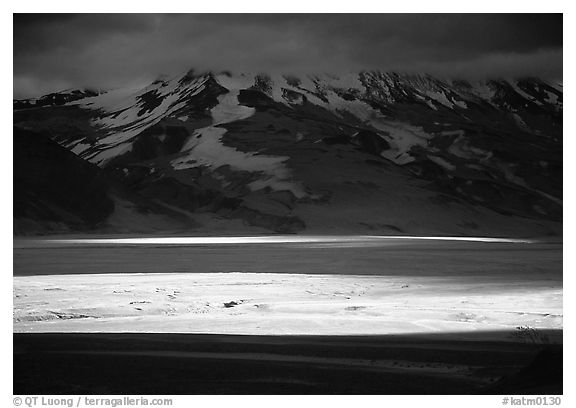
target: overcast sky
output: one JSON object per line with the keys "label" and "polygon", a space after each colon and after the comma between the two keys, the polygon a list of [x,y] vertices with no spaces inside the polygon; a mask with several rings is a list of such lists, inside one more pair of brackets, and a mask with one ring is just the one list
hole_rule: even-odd
{"label": "overcast sky", "polygon": [[240,72],[318,73],[323,72],[338,73],[371,69],[425,72],[446,77],[475,78],[536,75],[558,79],[562,79],[562,15],[498,14],[328,14],[195,14],[173,15],[143,14],[42,15],[16,14],[14,18],[14,98],[32,97],[68,88],[82,87],[111,88],[148,82],[161,74],[173,75],[185,72],[189,69]]}

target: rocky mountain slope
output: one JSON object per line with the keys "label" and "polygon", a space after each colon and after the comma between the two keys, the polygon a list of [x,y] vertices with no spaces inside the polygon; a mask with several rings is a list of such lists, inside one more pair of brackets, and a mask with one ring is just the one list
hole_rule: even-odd
{"label": "rocky mountain slope", "polygon": [[[339,76],[330,75],[306,76],[196,73],[192,71],[174,78],[160,78],[142,89],[118,89],[103,93],[79,90],[30,101],[14,101],[15,140],[23,137],[21,130],[33,131],[74,153],[78,159],[98,168],[109,184],[156,207],[147,207],[147,216],[162,214],[162,220],[153,223],[125,221],[121,230],[158,230],[209,231],[215,223],[232,231],[254,228],[264,231],[312,233],[428,234],[544,236],[561,234],[562,210],[562,85],[533,78],[475,82],[442,80],[426,75],[368,72]],[[80,229],[118,231],[118,220],[142,216],[141,208],[133,206],[121,213],[117,202],[107,215]],[[36,220],[38,214],[15,209],[29,200],[24,198],[14,206],[16,220]],[[23,157],[15,150],[15,163],[24,174],[32,157]],[[19,197],[34,195],[41,185],[21,184]],[[35,233],[33,224],[25,222],[18,233]],[[92,178],[80,176],[86,188],[94,183]],[[83,201],[82,192],[69,191]]]}

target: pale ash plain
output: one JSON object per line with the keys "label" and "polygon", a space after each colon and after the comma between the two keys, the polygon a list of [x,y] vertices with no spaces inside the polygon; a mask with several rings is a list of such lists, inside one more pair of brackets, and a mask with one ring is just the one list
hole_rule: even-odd
{"label": "pale ash plain", "polygon": [[[37,248],[39,241],[15,244],[15,275],[33,275],[14,277],[14,332],[158,332],[241,334],[319,334],[328,335],[428,333],[457,333],[460,337],[481,332],[507,337],[519,327],[539,329],[562,329],[563,314],[562,305],[561,244],[540,245],[523,240],[515,241],[446,242],[378,237],[333,237],[275,237],[272,246],[260,245],[267,237],[250,238],[245,246],[222,238],[198,245],[199,238],[131,240],[120,242],[71,240],[46,243],[47,248]],[[50,275],[33,274],[43,266],[26,260],[27,251],[55,251],[63,245],[62,256],[72,259],[72,264],[56,257],[44,263]],[[115,259],[122,264],[126,255],[139,250],[141,267],[131,258],[127,273],[99,273],[110,271]],[[89,256],[93,256],[94,267],[81,274]],[[98,270],[99,256],[113,257]],[[286,266],[281,272],[272,267],[279,262]],[[173,273],[151,273],[162,269],[160,265]]]}

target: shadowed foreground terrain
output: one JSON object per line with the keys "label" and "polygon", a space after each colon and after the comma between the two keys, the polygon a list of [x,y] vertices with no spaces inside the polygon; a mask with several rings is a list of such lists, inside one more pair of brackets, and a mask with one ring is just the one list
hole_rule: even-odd
{"label": "shadowed foreground terrain", "polygon": [[[543,345],[530,342],[490,341],[485,339],[485,334],[479,332],[463,340],[455,340],[454,334],[383,336],[253,336],[105,333],[14,334],[14,394],[329,394],[562,394],[562,345]],[[546,331],[545,335],[551,338],[561,337],[562,331]]]}

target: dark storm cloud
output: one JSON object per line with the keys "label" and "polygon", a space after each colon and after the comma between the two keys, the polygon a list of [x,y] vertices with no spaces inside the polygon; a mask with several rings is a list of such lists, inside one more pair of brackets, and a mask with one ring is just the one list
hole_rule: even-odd
{"label": "dark storm cloud", "polygon": [[547,15],[397,14],[321,14],[178,15],[134,14],[50,15],[14,15],[14,97],[31,96],[70,87],[87,86],[106,88],[147,81],[161,73],[172,74],[190,69],[296,73],[301,72],[342,72],[369,69],[423,71],[445,76],[472,77],[538,75],[562,78],[562,15]]}

